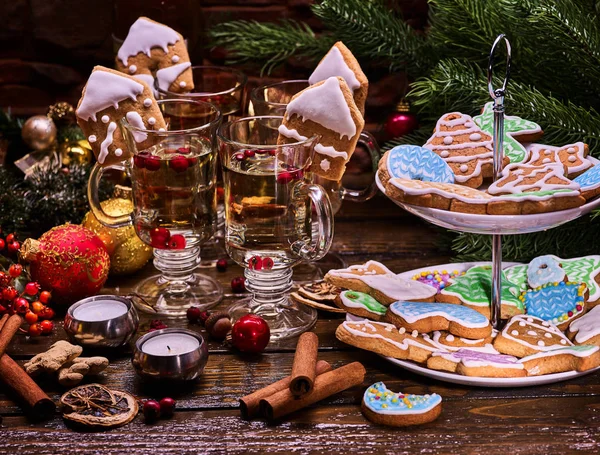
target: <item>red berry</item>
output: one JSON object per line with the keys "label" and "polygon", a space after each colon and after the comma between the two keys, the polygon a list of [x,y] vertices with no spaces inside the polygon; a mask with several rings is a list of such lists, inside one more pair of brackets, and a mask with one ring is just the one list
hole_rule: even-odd
{"label": "red berry", "polygon": [[188,159],[187,157],[188,166],[193,166],[197,164],[198,160],[196,157],[189,157]]}
{"label": "red berry", "polygon": [[20,276],[23,270],[23,269],[22,265],[18,264],[12,264],[9,268],[8,272],[9,274],[12,278],[16,278]]}
{"label": "red berry", "polygon": [[158,248],[166,248],[171,236],[170,231],[166,228],[162,227],[158,227],[150,230],[151,243],[153,247]]}
{"label": "red berry", "polygon": [[277,151],[274,149],[270,149],[272,150],[268,150],[270,151],[268,152],[270,156],[275,156],[277,155]]}
{"label": "red berry", "polygon": [[6,235],[6,243],[10,244],[14,242],[16,239],[16,235],[13,233]]}
{"label": "red berry", "polygon": [[269,257],[266,257],[262,259],[262,265],[263,269],[267,270],[271,270],[272,269],[274,264],[273,259]]}
{"label": "red berry", "polygon": [[225,272],[226,271],[228,266],[228,262],[226,258],[222,258],[217,261],[216,266],[217,270],[221,272]]}
{"label": "red berry", "polygon": [[143,412],[145,419],[146,423],[155,422],[160,416],[160,412],[161,410],[159,402],[155,400],[147,400],[143,406]]}
{"label": "red berry", "polygon": [[233,326],[231,334],[232,338],[232,343],[235,347],[244,352],[257,353],[262,352],[268,344],[270,340],[270,329],[266,321],[262,318],[254,314],[249,314],[240,318]]}
{"label": "red berry", "polygon": [[202,311],[200,314],[200,316],[199,321],[200,325],[205,326],[206,320],[210,317],[211,313],[207,311]]}
{"label": "red berry", "polygon": [[25,315],[25,319],[27,323],[31,325],[32,324],[36,323],[38,320],[38,315],[35,313],[31,311],[28,311]]}
{"label": "red berry", "polygon": [[235,159],[239,161],[243,161],[245,158],[245,157],[244,153],[239,153],[235,154]]}
{"label": "red berry", "polygon": [[54,323],[52,321],[48,320],[43,320],[39,325],[42,330],[42,334],[44,335],[48,335],[49,334],[53,331],[54,327]]}
{"label": "red berry", "polygon": [[55,315],[55,311],[51,308],[47,306],[46,305],[38,315],[41,319],[48,320],[53,319]]}
{"label": "red berry", "polygon": [[28,296],[33,296],[38,294],[40,287],[38,283],[34,282],[30,282],[28,283],[27,283],[24,289],[25,294],[30,295]]}
{"label": "red berry", "polygon": [[224,188],[220,186],[218,186],[216,191],[217,193],[217,198],[220,202],[221,201],[224,199]]}
{"label": "red berry", "polygon": [[1,304],[0,305],[0,315],[3,315],[7,313],[8,312],[8,308],[5,306]]}
{"label": "red berry", "polygon": [[134,155],[133,160],[134,166],[139,168],[141,169],[145,168],[146,164],[146,159],[149,155],[149,153],[147,152],[141,152],[138,154]]}
{"label": "red berry", "polygon": [[246,291],[245,282],[245,278],[243,277],[236,277],[232,279],[231,284],[232,291],[235,293],[241,293]]}
{"label": "red berry", "polygon": [[5,300],[10,301],[14,300],[17,296],[18,292],[14,287],[10,286],[5,288],[2,291],[2,298]]}
{"label": "red berry", "polygon": [[150,328],[156,329],[160,329],[167,328],[167,327],[162,320],[158,319],[154,319],[156,320],[152,320],[150,324]]}
{"label": "red berry", "polygon": [[180,249],[184,249],[186,245],[186,241],[184,236],[179,234],[177,234],[172,236],[168,242],[168,248],[177,250]]}
{"label": "red berry", "polygon": [[156,156],[152,155],[145,158],[145,168],[150,171],[156,171],[160,169],[161,165],[161,159]]}
{"label": "red berry", "polygon": [[51,293],[48,291],[42,291],[40,294],[39,299],[43,304],[47,304],[50,302],[51,298]]}
{"label": "red berry", "polygon": [[257,256],[252,256],[248,261],[248,268],[251,270],[257,270],[257,271],[261,270],[263,265],[261,257],[256,255]]}
{"label": "red berry", "polygon": [[38,315],[44,310],[45,306],[41,301],[34,301],[30,306],[32,312]]}
{"label": "red berry", "polygon": [[177,149],[177,153],[178,152],[182,154],[189,154],[191,151],[192,150],[188,147],[181,147]]}
{"label": "red berry", "polygon": [[7,250],[9,254],[13,255],[13,256],[17,254],[20,248],[20,242],[16,241],[13,242],[8,244]]}
{"label": "red berry", "polygon": [[252,150],[247,149],[247,150],[244,151],[244,156],[248,158],[251,158],[255,156],[255,152]]}
{"label": "red berry", "polygon": [[200,318],[201,312],[200,308],[192,306],[192,307],[188,308],[186,312],[186,314],[187,318],[190,323],[195,323],[199,322]]}
{"label": "red berry", "polygon": [[286,171],[279,173],[277,176],[277,183],[282,185],[290,183],[294,178],[292,174],[292,173]]}
{"label": "red berry", "polygon": [[42,330],[40,326],[40,324],[34,323],[29,326],[28,331],[29,336],[33,336],[34,337],[39,336],[42,334]]}
{"label": "red berry", "polygon": [[178,173],[185,172],[189,166],[187,157],[181,156],[177,156],[170,160],[169,161],[169,165],[174,171]]}
{"label": "red berry", "polygon": [[4,239],[0,239],[0,250],[3,250],[4,249],[6,244]]}
{"label": "red berry", "polygon": [[164,417],[170,417],[173,415],[176,405],[176,401],[173,399],[169,397],[164,397],[166,398],[161,399],[159,403],[160,407],[160,414]]}
{"label": "red berry", "polygon": [[4,272],[2,271],[0,271],[0,287],[6,286],[11,280],[10,276]]}
{"label": "red berry", "polygon": [[25,299],[21,297],[14,300],[13,305],[14,311],[20,314],[26,314],[29,310],[29,302]]}

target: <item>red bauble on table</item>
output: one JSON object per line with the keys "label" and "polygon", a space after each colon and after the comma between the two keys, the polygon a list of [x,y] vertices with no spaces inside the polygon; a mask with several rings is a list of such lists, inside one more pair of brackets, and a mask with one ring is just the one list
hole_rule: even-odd
{"label": "red bauble on table", "polygon": [[87,228],[77,225],[66,224],[52,229],[41,236],[39,240],[30,239],[26,240],[21,251],[22,257],[30,263],[30,274],[43,288],[51,290],[53,301],[60,304],[69,304],[81,299],[98,293],[107,279],[110,265],[110,259],[100,238]]}
{"label": "red bauble on table", "polygon": [[256,353],[262,352],[268,344],[270,339],[270,330],[266,321],[262,318],[253,314],[249,314],[240,318],[233,326],[231,334],[232,340],[232,344],[238,349],[243,352]]}
{"label": "red bauble on table", "polygon": [[384,126],[385,133],[388,139],[399,137],[412,133],[418,126],[418,120],[415,114],[410,111],[410,105],[402,100],[396,107],[396,110],[389,115]]}

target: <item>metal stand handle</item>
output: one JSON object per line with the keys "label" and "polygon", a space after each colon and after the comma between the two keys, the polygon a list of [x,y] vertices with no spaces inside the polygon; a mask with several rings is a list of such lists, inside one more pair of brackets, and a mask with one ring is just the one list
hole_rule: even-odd
{"label": "metal stand handle", "polygon": [[[488,68],[488,88],[490,95],[494,102],[493,108],[494,114],[493,143],[493,180],[496,181],[501,175],[504,155],[503,150],[504,128],[504,101],[510,73],[511,55],[511,48],[510,43],[504,34],[500,34],[495,40],[490,53]],[[499,329],[501,318],[502,262],[502,236],[495,233],[492,237],[492,265],[491,324],[495,329]],[[493,72],[494,54],[497,46],[503,39],[506,46],[507,59],[506,62],[506,74],[501,88],[493,89]]]}

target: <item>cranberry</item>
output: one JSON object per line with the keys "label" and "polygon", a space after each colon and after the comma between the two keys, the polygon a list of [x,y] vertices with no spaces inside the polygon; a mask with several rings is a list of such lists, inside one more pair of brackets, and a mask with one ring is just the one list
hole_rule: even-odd
{"label": "cranberry", "polygon": [[186,312],[186,314],[187,318],[190,323],[198,323],[200,319],[201,312],[200,308],[192,306],[193,307],[188,308]]}
{"label": "cranberry", "polygon": [[36,323],[38,320],[38,315],[35,313],[31,311],[28,311],[25,315],[25,319],[27,323],[31,325],[32,324]]}
{"label": "cranberry", "polygon": [[17,298],[13,303],[13,307],[16,312],[20,314],[26,314],[29,310],[29,302],[25,299],[21,297],[22,298]]}
{"label": "cranberry", "polygon": [[43,304],[47,304],[50,302],[51,298],[51,293],[48,291],[43,291],[40,293],[39,300],[39,301],[43,303]]}
{"label": "cranberry", "polygon": [[176,172],[178,173],[185,172],[189,166],[187,158],[183,156],[177,156],[170,160],[169,159],[169,164],[171,168],[172,169]]}
{"label": "cranberry", "polygon": [[25,294],[30,295],[28,296],[33,296],[38,294],[40,287],[38,283],[34,282],[30,282],[28,283],[27,283],[24,289]]}
{"label": "cranberry", "polygon": [[248,149],[244,151],[244,156],[247,158],[251,158],[255,156],[255,151]]}
{"label": "cranberry", "polygon": [[160,414],[164,417],[170,417],[173,415],[176,405],[176,401],[173,399],[169,397],[164,397],[166,398],[161,399],[159,403],[160,407]]}
{"label": "cranberry", "polygon": [[0,315],[5,315],[3,314],[7,313],[8,309],[7,307],[1,304],[0,305]]}
{"label": "cranberry", "polygon": [[166,248],[171,236],[170,231],[166,228],[162,227],[158,227],[150,230],[151,243],[153,247],[158,248]]}
{"label": "cranberry", "polygon": [[289,172],[285,171],[280,173],[277,176],[277,183],[282,185],[287,184],[294,180],[294,176]]}
{"label": "cranberry", "polygon": [[162,320],[158,319],[154,319],[156,320],[152,320],[150,324],[150,328],[156,329],[160,329],[167,328],[167,327]]}
{"label": "cranberry", "polygon": [[177,149],[177,153],[178,152],[182,154],[189,154],[191,151],[192,150],[188,147],[181,147]]}
{"label": "cranberry", "polygon": [[268,152],[270,156],[276,156],[277,154],[277,150],[273,149],[270,149],[272,150],[268,150],[270,151]]}
{"label": "cranberry", "polygon": [[271,270],[273,267],[274,263],[273,259],[269,257],[265,257],[262,261],[262,265],[265,270]]}
{"label": "cranberry", "polygon": [[197,164],[198,160],[196,157],[190,157],[186,159],[189,167],[193,166]]}
{"label": "cranberry", "polygon": [[245,157],[244,153],[239,153],[235,154],[235,159],[239,161],[243,161],[245,158]]}
{"label": "cranberry", "polygon": [[156,156],[152,155],[145,158],[145,168],[150,171],[156,171],[160,169],[161,165],[161,159]]}
{"label": "cranberry", "polygon": [[6,243],[10,244],[16,241],[16,235],[13,233],[6,235]]}
{"label": "cranberry", "polygon": [[41,301],[35,301],[29,306],[31,307],[31,311],[36,314],[39,314],[44,310],[45,306]]}
{"label": "cranberry", "polygon": [[147,152],[140,152],[139,154],[135,155],[134,154],[133,160],[134,166],[139,168],[142,169],[146,167],[146,159],[149,155],[149,153]]}
{"label": "cranberry", "polygon": [[23,270],[23,269],[22,265],[18,264],[12,264],[9,268],[8,272],[9,274],[12,278],[16,278],[20,276]]}
{"label": "cranberry", "polygon": [[34,336],[32,337],[40,336],[42,333],[42,329],[40,326],[40,324],[34,323],[29,326],[28,331],[29,336]]}
{"label": "cranberry", "polygon": [[2,291],[2,298],[5,300],[10,301],[14,300],[17,296],[18,292],[14,287],[10,286],[5,288]]}
{"label": "cranberry", "polygon": [[216,266],[217,270],[221,272],[225,272],[226,271],[228,266],[228,262],[226,258],[222,258],[217,261]]}
{"label": "cranberry", "polygon": [[205,326],[205,324],[208,318],[210,317],[211,313],[207,311],[202,311],[200,314],[199,321],[200,325]]}
{"label": "cranberry", "polygon": [[0,250],[3,250],[5,247],[6,243],[4,239],[0,239]]}
{"label": "cranberry", "polygon": [[217,198],[219,201],[223,201],[224,197],[224,188],[220,186],[218,186],[216,190],[217,196]]}
{"label": "cranberry", "polygon": [[9,254],[13,255],[13,256],[17,254],[20,248],[20,242],[16,241],[13,242],[8,244],[8,246],[7,250]]}
{"label": "cranberry", "polygon": [[248,262],[248,268],[251,270],[257,270],[257,271],[261,270],[263,266],[262,259],[260,256],[255,255],[250,258]]}
{"label": "cranberry", "polygon": [[4,272],[2,271],[0,271],[0,287],[8,285],[8,284],[11,280],[10,276]]}
{"label": "cranberry", "polygon": [[172,236],[168,242],[168,248],[177,250],[180,249],[184,249],[186,245],[186,241],[184,236],[179,234],[177,234]]}
{"label": "cranberry", "polygon": [[48,320],[44,320],[39,324],[43,335],[47,335],[51,333],[52,332],[54,328],[54,324],[52,321]]}
{"label": "cranberry", "polygon": [[245,282],[245,278],[243,277],[236,277],[232,279],[231,284],[232,291],[235,293],[242,293],[246,291]]}
{"label": "cranberry", "polygon": [[55,315],[55,311],[51,308],[47,306],[46,305],[38,315],[41,319],[48,320],[53,319]]}
{"label": "cranberry", "polygon": [[143,406],[143,412],[146,422],[148,423],[156,421],[160,417],[160,413],[161,409],[159,402],[155,400],[147,400]]}

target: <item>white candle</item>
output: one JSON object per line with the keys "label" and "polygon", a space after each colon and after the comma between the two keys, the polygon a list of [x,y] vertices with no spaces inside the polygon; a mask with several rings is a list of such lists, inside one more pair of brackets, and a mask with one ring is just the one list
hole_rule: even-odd
{"label": "white candle", "polygon": [[110,320],[123,315],[127,313],[128,309],[127,305],[119,301],[113,300],[95,300],[78,306],[73,313],[73,318],[79,321],[86,322],[94,322]]}
{"label": "white candle", "polygon": [[141,349],[145,354],[157,356],[171,356],[185,354],[193,351],[199,348],[200,344],[197,338],[183,333],[165,333],[167,334],[158,335],[151,338],[142,345]]}

